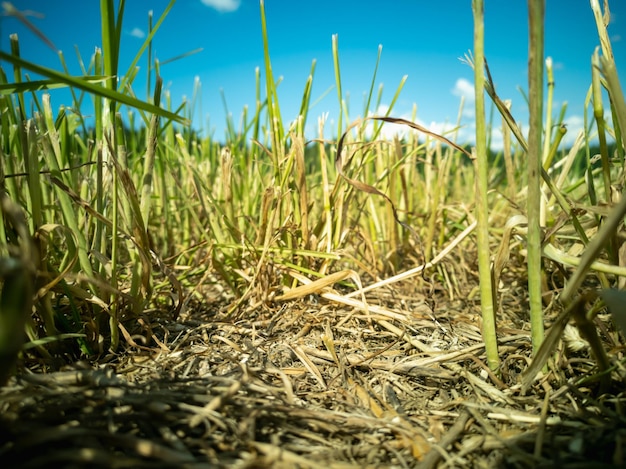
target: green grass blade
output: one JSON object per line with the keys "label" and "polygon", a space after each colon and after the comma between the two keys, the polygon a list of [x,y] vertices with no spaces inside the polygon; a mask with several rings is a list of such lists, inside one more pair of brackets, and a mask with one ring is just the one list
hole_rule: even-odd
{"label": "green grass blade", "polygon": [[367,117],[371,112],[370,107],[375,85],[377,73],[379,67],[382,51],[382,45],[379,45],[378,50],[377,58],[372,79],[363,112],[363,117]]}
{"label": "green grass blade", "polygon": [[301,123],[302,129],[306,128],[306,123],[307,117],[309,113],[311,94],[312,89],[313,81],[316,65],[316,60],[313,59],[310,72],[306,82],[302,100],[300,108],[299,115],[302,121]]}
{"label": "green grass blade", "polygon": [[343,134],[343,122],[342,122],[344,111],[344,105],[342,87],[340,67],[338,45],[338,37],[336,34],[332,36],[332,48],[333,60],[335,75],[335,82],[337,90],[338,100],[340,112],[338,117],[337,134],[338,137]]}
{"label": "green grass blade", "polygon": [[111,100],[124,105],[153,114],[159,115],[160,117],[174,121],[184,125],[189,125],[188,120],[180,116],[165,110],[150,103],[139,100],[128,95],[99,86],[84,78],[67,75],[48,68],[24,60],[16,56],[0,51],[0,60],[4,60],[16,66],[21,67],[48,78],[60,84],[64,84],[70,86],[86,91],[96,96]]}
{"label": "green grass blade", "polygon": [[[10,83],[0,84],[0,95],[7,95],[21,93],[58,89],[70,86],[68,84],[49,79],[50,80],[39,80],[17,83]],[[91,83],[101,83],[106,81],[107,77],[101,76],[85,76],[80,78]]]}
{"label": "green grass blade", "polygon": [[[159,124],[159,119],[157,115],[153,115],[151,121],[148,131],[149,133],[143,171],[141,195],[140,199],[141,205],[141,212],[144,222],[148,225],[150,209],[150,205],[154,175],[154,170],[157,148],[157,140]],[[162,79],[157,76],[157,80],[155,84],[154,103],[159,106],[162,86]]]}
{"label": "green grass blade", "polygon": [[[46,138],[42,140],[45,153],[45,160],[51,170],[51,175],[59,180],[64,181],[63,173],[61,172],[62,150],[57,130],[55,129],[49,95],[43,95],[43,109],[44,111],[42,128],[46,129]],[[88,254],[88,246],[83,232],[80,227],[77,213],[71,199],[67,193],[60,189],[55,188],[59,203],[66,225],[75,235],[77,240],[79,261],[82,271],[90,278],[94,277],[92,266]]]}
{"label": "green grass blade", "polygon": [[[114,0],[100,0],[102,51],[103,51],[104,73],[110,77],[107,82],[106,88],[113,90],[117,90],[117,69],[119,49],[119,36],[116,32],[115,21],[114,4]],[[122,0],[120,6],[125,2]]]}
{"label": "green grass blade", "polygon": [[[264,0],[260,1],[262,34],[264,53],[264,61],[266,76],[266,91],[268,103],[268,113],[270,121],[270,128],[272,144],[272,150],[274,161],[281,161],[284,153],[283,145],[284,139],[284,132],[275,81],[273,75],[269,51],[269,47],[267,25],[264,4]],[[276,171],[279,164],[275,164]]]}
{"label": "green grass blade", "polygon": [[[128,68],[129,72],[135,69],[145,50],[151,46],[154,37],[177,0],[171,0],[159,18],[154,26],[149,28],[148,34]],[[124,90],[129,83],[127,77],[121,79],[120,89]],[[151,54],[148,54],[148,61],[149,70],[151,70],[153,66],[151,61]],[[152,25],[152,17],[150,16],[149,20]],[[150,94],[150,88],[148,88],[148,97]]]}

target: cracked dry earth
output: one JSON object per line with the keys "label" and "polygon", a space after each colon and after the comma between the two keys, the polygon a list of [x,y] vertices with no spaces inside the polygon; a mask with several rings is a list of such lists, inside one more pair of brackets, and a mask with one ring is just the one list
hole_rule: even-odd
{"label": "cracked dry earth", "polygon": [[480,332],[481,318],[476,299],[452,299],[442,291],[424,300],[413,288],[368,296],[371,309],[365,312],[312,295],[296,301],[262,305],[228,319],[224,302],[192,307],[177,320],[154,319],[133,331],[131,345],[122,354],[106,356],[93,363],[79,362],[54,371],[46,364],[27,360],[19,374],[0,390],[0,459],[4,468],[78,467],[149,468],[411,468],[460,467],[509,468],[554,467],[624,467],[626,444],[623,350],[608,316],[599,315],[610,357],[617,366],[610,393],[598,395],[596,381],[582,379],[593,375],[595,368],[586,348],[572,353],[562,344],[550,364],[550,371],[523,396],[517,383],[521,372],[528,366],[531,349],[529,332],[521,304],[509,304],[498,321],[499,349],[503,364],[498,377],[488,370]]}

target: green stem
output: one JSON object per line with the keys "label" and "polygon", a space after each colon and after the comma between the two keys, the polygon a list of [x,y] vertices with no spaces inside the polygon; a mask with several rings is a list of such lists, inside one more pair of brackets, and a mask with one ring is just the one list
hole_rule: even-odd
{"label": "green stem", "polygon": [[476,132],[476,147],[473,155],[476,173],[476,205],[478,256],[480,283],[481,307],[483,323],[482,331],[483,339],[485,343],[488,365],[493,370],[497,370],[500,363],[498,354],[495,318],[495,302],[490,263],[489,233],[488,180],[488,153],[487,149],[485,107],[484,92],[485,85],[484,66],[484,0],[473,0],[474,26],[474,52],[476,65],[474,69],[475,90]]}
{"label": "green stem", "polygon": [[528,192],[527,209],[528,225],[527,250],[529,302],[533,353],[536,354],[544,338],[544,331],[541,288],[541,248],[542,237],[540,221],[540,208],[541,198],[540,185],[542,166],[541,156],[542,152],[543,81],[544,27],[545,0],[529,0],[529,37],[530,41],[529,54],[529,99],[530,115],[528,149]]}

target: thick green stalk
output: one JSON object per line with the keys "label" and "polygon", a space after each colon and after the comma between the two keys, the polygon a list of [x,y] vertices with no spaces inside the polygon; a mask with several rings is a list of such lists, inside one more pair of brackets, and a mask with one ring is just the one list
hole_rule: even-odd
{"label": "thick green stalk", "polygon": [[[615,138],[618,143],[617,148],[618,155],[623,158],[626,141],[624,137],[624,132],[626,132],[626,102],[618,75],[611,44],[608,33],[607,26],[610,22],[610,15],[608,9],[608,4],[605,4],[604,14],[600,7],[598,0],[591,0],[591,7],[595,18],[601,45],[602,53],[600,57],[600,68],[606,82],[605,86],[609,94],[611,105],[615,130]],[[618,145],[621,140],[622,146]]]}
{"label": "thick green stalk", "polygon": [[[101,120],[102,139],[98,141],[102,167],[102,197],[108,198],[108,191],[112,189],[112,205],[113,229],[117,229],[118,217],[118,178],[117,169],[113,171],[112,154],[116,145],[114,121],[116,103],[113,99],[103,98],[101,106],[102,115],[97,117]],[[111,91],[117,91],[117,74],[118,42],[115,35],[115,21],[114,4],[112,0],[100,0],[101,18],[102,58],[103,72],[107,78],[104,84],[104,88]],[[110,345],[111,350],[116,350],[119,344],[118,316],[119,312],[118,305],[113,301],[110,307],[109,315]],[[111,278],[112,286],[116,288],[117,264],[119,256],[118,244],[116,238],[117,232],[113,230],[111,234],[114,240],[112,244],[112,273]]]}
{"label": "thick green stalk", "polygon": [[485,85],[484,66],[484,0],[474,0],[472,5],[474,18],[474,53],[476,66],[474,68],[475,91],[476,135],[476,145],[473,155],[476,173],[476,194],[477,244],[480,282],[481,308],[483,322],[482,327],[482,333],[487,355],[488,366],[493,370],[497,370],[500,363],[498,354],[495,317],[495,302],[490,265],[489,231],[488,220],[489,211],[487,194],[488,190],[488,151],[487,147],[484,90]]}
{"label": "thick green stalk", "polygon": [[543,150],[542,159],[545,164],[549,153],[552,129],[552,113],[554,86],[555,88],[552,58],[548,57],[545,61],[547,81],[547,90],[548,94],[546,102],[547,109],[545,115],[545,138],[543,144]]}
{"label": "thick green stalk", "polygon": [[611,166],[606,136],[606,124],[604,118],[604,109],[602,99],[602,95],[600,71],[600,60],[597,48],[592,57],[592,81],[593,111],[597,126],[602,166],[602,171],[605,194],[605,202],[610,203],[611,193]]}
{"label": "thick green stalk", "polygon": [[529,52],[529,103],[530,113],[528,151],[528,188],[527,211],[528,225],[527,246],[528,282],[531,330],[533,353],[537,352],[544,338],[544,330],[541,288],[541,248],[541,241],[540,208],[541,198],[540,185],[542,166],[542,137],[543,127],[542,123],[543,109],[544,37],[544,22],[545,0],[529,0],[529,37],[530,41]]}
{"label": "thick green stalk", "polygon": [[[10,36],[11,48],[11,54],[14,56],[19,57],[20,55],[19,43],[17,34],[13,34]],[[23,93],[20,92],[16,93],[18,102],[18,106],[20,113],[20,119],[25,120],[26,118],[26,110],[25,106]],[[18,65],[14,65],[14,79],[16,83],[20,83],[22,79],[21,67]]]}
{"label": "thick green stalk", "polygon": [[[96,159],[96,199],[95,206],[98,213],[103,214],[107,203],[108,197],[104,188],[104,165],[102,149],[98,147]],[[107,244],[107,238],[108,234],[102,220],[95,219],[94,249],[102,255],[102,258],[106,258],[108,249]],[[103,141],[103,97],[93,94],[95,115],[95,141],[99,143]],[[99,76],[103,71],[102,58],[102,51],[97,47],[93,58],[94,64],[94,73]],[[103,262],[100,265],[100,274],[105,273],[105,266]],[[114,218],[113,223],[117,223]]]}
{"label": "thick green stalk", "polygon": [[[107,78],[105,82],[105,88],[113,91],[117,91],[117,78],[118,48],[119,44],[118,39],[115,35],[115,22],[114,5],[113,0],[100,0],[101,12],[102,42],[104,73]],[[105,102],[103,118],[104,131],[108,134],[109,130],[113,128],[113,122],[115,111],[115,101],[106,99]],[[103,150],[105,153],[109,151],[105,146]]]}

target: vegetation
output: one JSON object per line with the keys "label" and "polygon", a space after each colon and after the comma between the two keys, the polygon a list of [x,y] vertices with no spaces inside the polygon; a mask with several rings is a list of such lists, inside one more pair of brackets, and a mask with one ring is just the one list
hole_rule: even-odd
{"label": "vegetation", "polygon": [[[624,181],[624,152],[622,129],[626,128],[626,107],[606,31],[609,7],[592,0],[601,46],[591,65],[593,79],[586,104],[593,111],[571,149],[562,149],[564,108],[553,121],[550,78],[544,116],[543,1],[531,0],[530,134],[527,141],[505,103],[497,95],[482,52],[482,0],[474,1],[476,31],[474,55],[466,57],[476,74],[477,146],[470,151],[452,135],[437,135],[410,122],[391,118],[404,81],[397,86],[387,116],[348,123],[341,83],[339,42],[333,37],[336,85],[342,112],[335,130],[319,119],[316,139],[305,135],[316,62],[304,86],[299,119],[289,124],[282,120],[277,86],[272,70],[263,1],[261,11],[265,57],[263,79],[257,70],[257,101],[251,113],[244,111],[241,129],[228,122],[228,139],[222,143],[201,136],[189,125],[193,102],[172,110],[156,63],[153,94],[148,102],[134,97],[135,64],[143,57],[174,1],[152,28],[128,71],[117,68],[124,1],[102,0],[102,50],[96,51],[80,78],[42,67],[20,58],[18,37],[11,37],[12,53],[0,52],[0,166],[1,191],[0,274],[3,279],[0,316],[1,382],[8,380],[18,354],[44,359],[94,357],[133,342],[129,331],[143,318],[166,312],[176,317],[205,300],[216,283],[224,288],[225,316],[238,316],[338,284],[351,293],[337,299],[368,312],[365,292],[384,284],[410,279],[421,289],[434,282],[453,295],[460,293],[451,267],[440,261],[449,246],[476,244],[470,234],[476,232],[484,331],[491,369],[499,369],[496,335],[499,290],[507,262],[516,257],[526,268],[535,358],[523,384],[528,387],[539,370],[544,367],[571,314],[592,346],[601,373],[612,366],[597,336],[592,318],[608,301],[619,322],[625,314],[618,292],[599,293],[616,286],[626,274],[621,253],[626,198],[618,196]],[[488,159],[489,123],[485,119],[484,90],[500,112],[506,147]],[[75,101],[55,114],[45,89],[68,86]],[[381,139],[381,127],[392,121],[412,129],[405,138]],[[368,116],[381,100],[382,88],[375,92],[377,63],[363,114]],[[93,99],[96,111],[95,128],[88,128],[80,111],[82,102]],[[543,341],[544,314],[559,313],[555,324]],[[548,60],[544,67],[549,77],[554,73]],[[32,100],[35,113],[28,112],[27,97]],[[326,135],[340,135],[338,143],[328,140]],[[548,279],[548,268],[562,273]],[[43,78],[30,82],[28,72]],[[593,165],[597,152],[601,166]]]}

